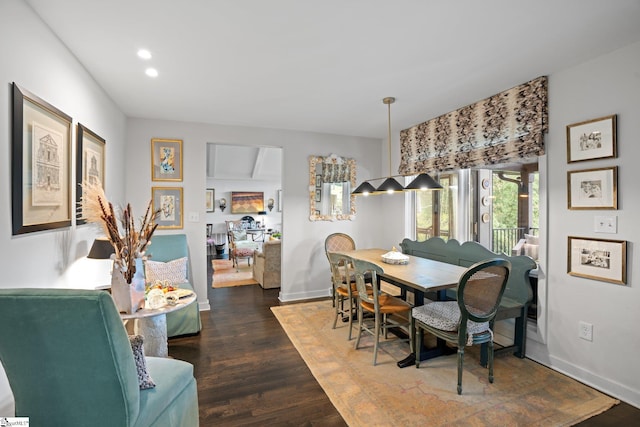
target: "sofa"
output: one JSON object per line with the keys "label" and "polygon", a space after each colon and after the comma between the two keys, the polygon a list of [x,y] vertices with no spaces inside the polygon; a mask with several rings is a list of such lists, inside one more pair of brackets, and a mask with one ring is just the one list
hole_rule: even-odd
{"label": "sofa", "polygon": [[199,425],[197,386],[191,363],[169,358],[144,357],[139,337],[130,340],[113,300],[107,291],[41,288],[37,289],[0,289],[0,357],[14,397],[16,417],[29,417],[30,426],[102,427],[121,426],[191,427]]}
{"label": "sofa", "polygon": [[[183,258],[187,257],[186,270],[186,282],[178,283],[178,287],[188,289],[195,292],[191,280],[189,257],[189,251],[187,242],[187,238],[185,234],[173,234],[169,235],[154,235],[147,250],[148,260],[154,262],[168,263]],[[185,308],[174,312],[168,313],[166,317],[167,327],[167,338],[183,335],[191,335],[199,333],[201,329],[201,322],[199,308],[197,302]],[[148,263],[145,263],[145,275],[147,279],[151,276]]]}
{"label": "sofa", "polygon": [[268,240],[262,244],[262,250],[255,251],[253,257],[253,277],[260,285],[264,289],[279,288],[281,285],[281,240]]}
{"label": "sofa", "polygon": [[[437,236],[421,242],[405,239],[400,243],[403,253],[466,267],[490,258],[498,258],[510,260],[512,267],[495,321],[515,318],[514,344],[495,350],[495,354],[510,352],[521,358],[525,358],[526,346],[527,312],[533,296],[529,274],[538,265],[528,256],[512,256],[494,253],[478,243],[473,241],[468,241],[461,244],[456,239],[443,240]],[[487,360],[486,344],[482,344],[481,364],[485,367]],[[447,290],[447,296],[452,299],[456,299],[455,290]]]}

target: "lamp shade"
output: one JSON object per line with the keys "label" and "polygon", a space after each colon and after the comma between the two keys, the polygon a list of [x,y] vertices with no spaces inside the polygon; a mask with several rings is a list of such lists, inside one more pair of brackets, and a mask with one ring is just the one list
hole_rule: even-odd
{"label": "lamp shade", "polygon": [[377,193],[386,192],[388,193],[395,192],[399,191],[400,192],[404,191],[404,187],[397,181],[393,178],[390,177],[386,179],[385,180],[376,190]]}
{"label": "lamp shade", "polygon": [[98,238],[94,240],[94,241],[87,257],[87,258],[98,259],[110,259],[112,254],[116,253],[115,252],[114,248],[110,241],[105,238]]}
{"label": "lamp shade", "polygon": [[265,211],[260,211],[259,210],[258,215],[267,215],[267,212]]}
{"label": "lamp shade", "polygon": [[407,190],[438,190],[444,188],[429,175],[425,173],[421,173],[408,185],[404,188]]}
{"label": "lamp shade", "polygon": [[372,186],[369,182],[366,181],[362,183],[351,193],[354,194],[360,194],[367,195],[376,191],[376,188]]}

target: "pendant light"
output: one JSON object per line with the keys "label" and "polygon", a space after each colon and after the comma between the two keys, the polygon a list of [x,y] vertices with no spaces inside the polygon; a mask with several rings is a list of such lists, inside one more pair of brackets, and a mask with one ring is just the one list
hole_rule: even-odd
{"label": "pendant light", "polygon": [[389,175],[383,182],[380,186],[376,188],[376,193],[381,193],[385,192],[391,194],[395,192],[399,192],[404,191],[404,187],[396,180],[392,177],[391,144],[391,120],[390,105],[395,102],[395,97],[385,97],[382,102],[387,105],[388,109],[388,145],[389,167]]}
{"label": "pendant light", "polygon": [[429,175],[425,173],[421,173],[408,185],[404,188],[407,190],[440,190],[444,188],[441,185]]}

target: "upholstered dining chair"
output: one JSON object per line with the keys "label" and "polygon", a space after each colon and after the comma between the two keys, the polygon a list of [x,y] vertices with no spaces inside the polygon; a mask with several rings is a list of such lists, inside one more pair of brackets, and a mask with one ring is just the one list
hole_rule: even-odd
{"label": "upholstered dining chair", "polygon": [[[352,340],[353,320],[355,314],[357,317],[357,302],[358,292],[356,288],[355,280],[345,280],[347,265],[351,259],[344,255],[334,252],[329,252],[327,255],[329,259],[332,276],[332,283],[334,291],[333,298],[334,302],[335,314],[332,329],[336,328],[338,318],[348,319],[348,340]],[[367,292],[372,293],[371,287],[367,286]],[[348,308],[344,306],[348,302]]]}
{"label": "upholstered dining chair", "polygon": [[[408,302],[380,291],[378,276],[383,270],[376,265],[367,261],[352,258],[346,266],[347,274],[355,276],[356,287],[358,294],[358,325],[355,349],[358,349],[362,333],[365,332],[373,335],[374,339],[373,366],[377,364],[377,354],[380,343],[380,336],[383,332],[386,340],[389,328],[404,328],[410,337],[412,329],[410,324],[411,318],[410,314],[411,306]],[[373,314],[373,328],[364,318],[365,312]],[[367,276],[371,277],[372,292],[367,292]]]}
{"label": "upholstered dining chair", "polygon": [[457,286],[457,301],[436,301],[412,309],[413,334],[415,338],[416,369],[420,366],[419,354],[422,344],[422,331],[426,331],[447,342],[457,346],[457,369],[458,373],[457,388],[458,395],[462,393],[462,378],[465,346],[487,343],[488,347],[488,374],[489,382],[493,384],[493,334],[492,330],[495,318],[511,269],[511,262],[497,258],[477,263],[469,267],[461,277]]}

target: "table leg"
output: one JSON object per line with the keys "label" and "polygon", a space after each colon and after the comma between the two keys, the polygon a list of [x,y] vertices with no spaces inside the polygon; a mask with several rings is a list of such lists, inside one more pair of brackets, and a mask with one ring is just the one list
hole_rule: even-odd
{"label": "table leg", "polygon": [[136,333],[142,335],[144,340],[143,343],[145,354],[145,356],[162,357],[168,357],[167,330],[165,314],[155,316],[142,318],[136,320]]}

